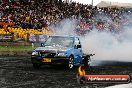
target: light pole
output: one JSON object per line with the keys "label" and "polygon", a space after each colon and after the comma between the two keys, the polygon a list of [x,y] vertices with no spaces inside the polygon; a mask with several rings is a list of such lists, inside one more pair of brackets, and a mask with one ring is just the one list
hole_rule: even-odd
{"label": "light pole", "polygon": [[93,7],[93,0],[92,0],[91,4]]}

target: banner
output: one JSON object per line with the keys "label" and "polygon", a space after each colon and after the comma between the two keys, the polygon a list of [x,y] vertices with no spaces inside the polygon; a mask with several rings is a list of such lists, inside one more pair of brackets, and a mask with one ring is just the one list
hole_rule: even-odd
{"label": "banner", "polygon": [[44,42],[48,37],[48,35],[40,35],[30,34],[29,37],[29,42]]}
{"label": "banner", "polygon": [[0,42],[12,42],[13,40],[13,38],[14,34],[0,34]]}

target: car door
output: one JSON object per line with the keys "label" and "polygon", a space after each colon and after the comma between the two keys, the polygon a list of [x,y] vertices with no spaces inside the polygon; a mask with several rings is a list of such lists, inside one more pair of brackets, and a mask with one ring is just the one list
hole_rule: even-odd
{"label": "car door", "polygon": [[78,37],[75,37],[74,46],[74,52],[75,64],[77,64],[81,62],[82,60],[82,48],[77,46],[80,45],[81,46],[80,42]]}

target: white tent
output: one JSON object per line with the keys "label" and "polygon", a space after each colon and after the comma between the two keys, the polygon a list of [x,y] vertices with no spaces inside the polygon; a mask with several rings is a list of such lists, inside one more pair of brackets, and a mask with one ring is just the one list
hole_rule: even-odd
{"label": "white tent", "polygon": [[132,3],[125,3],[113,2],[106,1],[102,1],[96,5],[98,6],[96,7],[119,7],[132,8]]}

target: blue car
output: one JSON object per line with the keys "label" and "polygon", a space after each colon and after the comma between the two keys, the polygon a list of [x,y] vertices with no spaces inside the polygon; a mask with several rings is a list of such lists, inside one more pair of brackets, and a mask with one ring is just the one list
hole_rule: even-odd
{"label": "blue car", "polygon": [[41,46],[32,51],[32,53],[31,60],[34,68],[38,68],[42,65],[47,64],[49,65],[54,64],[62,64],[69,69],[71,69],[75,66],[77,65],[84,64],[86,66],[88,66],[89,59],[90,55],[84,55],[81,47],[81,43],[78,37],[72,36],[68,37],[70,36],[49,36],[47,40],[43,43],[41,43]]}

